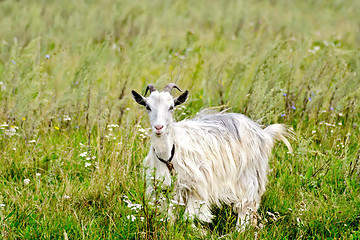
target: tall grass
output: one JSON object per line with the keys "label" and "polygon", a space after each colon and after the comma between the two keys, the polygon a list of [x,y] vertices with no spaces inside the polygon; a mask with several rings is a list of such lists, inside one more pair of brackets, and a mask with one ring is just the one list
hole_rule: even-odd
{"label": "tall grass", "polygon": [[[125,239],[129,238],[168,239],[232,238],[288,239],[329,238],[360,239],[360,171],[359,120],[360,66],[358,1],[161,1],[35,1],[0,1],[0,226],[2,239]],[[277,144],[270,162],[269,182],[259,210],[258,224],[241,233],[233,232],[236,218],[229,207],[214,209],[217,214],[212,224],[196,223],[198,229],[181,217],[182,206],[176,207],[177,217],[173,224],[166,212],[148,203],[144,196],[144,181],[142,159],[146,156],[149,144],[147,115],[132,100],[130,94],[131,88],[141,92],[148,83],[153,83],[160,88],[169,82],[174,82],[191,93],[185,107],[175,110],[175,120],[190,118],[203,108],[215,107],[245,114],[264,125],[275,123],[286,123],[294,128],[298,140],[292,142],[295,154],[288,154],[285,146]]]}

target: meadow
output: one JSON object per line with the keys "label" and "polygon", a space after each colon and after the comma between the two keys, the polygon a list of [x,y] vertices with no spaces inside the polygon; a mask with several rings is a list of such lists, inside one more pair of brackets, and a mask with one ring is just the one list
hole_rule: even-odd
{"label": "meadow", "polygon": [[[360,239],[360,32],[359,1],[325,0],[253,0],[191,1],[187,0],[119,1],[66,0],[62,1],[31,0],[27,1],[0,0],[0,239],[356,239]],[[173,112],[177,121],[194,117],[201,109],[212,108],[245,114],[264,126],[275,123],[284,123],[294,129],[296,140],[291,141],[294,151],[291,155],[282,142],[275,145],[270,162],[267,190],[262,199],[257,226],[250,226],[242,233],[234,232],[236,219],[230,207],[215,209],[216,217],[212,224],[195,223],[199,228],[193,228],[191,221],[182,219],[183,206],[174,206],[178,217],[173,224],[165,212],[150,204],[144,196],[144,178],[142,162],[149,149],[149,126],[146,111],[134,102],[130,93],[132,89],[143,93],[147,84],[152,83],[160,89],[170,82],[175,82],[180,88],[190,90],[189,100]]]}

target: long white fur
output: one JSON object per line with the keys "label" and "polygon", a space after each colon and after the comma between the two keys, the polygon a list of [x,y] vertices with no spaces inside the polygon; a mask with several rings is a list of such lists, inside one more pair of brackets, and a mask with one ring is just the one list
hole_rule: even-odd
{"label": "long white fur", "polygon": [[[164,185],[171,185],[171,176],[166,164],[158,160],[157,156],[163,159],[170,159],[172,146],[175,143],[175,153],[172,162],[176,172],[175,197],[177,201],[186,205],[186,212],[192,216],[196,216],[201,220],[209,222],[213,217],[210,211],[211,204],[219,206],[223,203],[232,205],[234,209],[238,214],[238,226],[242,227],[249,222],[251,211],[257,211],[267,182],[268,160],[275,141],[279,140],[283,141],[291,152],[291,146],[287,139],[291,134],[284,125],[278,124],[271,125],[263,129],[255,122],[243,115],[232,113],[200,114],[195,119],[176,122],[172,120],[171,112],[168,107],[173,105],[173,97],[167,92],[154,91],[145,101],[150,106],[149,117],[153,130],[150,151],[144,162],[147,169],[147,178],[151,177],[154,170],[156,178],[164,178]],[[159,124],[164,126],[164,133],[160,136],[155,134],[154,127]],[[151,193],[151,185],[147,193]]]}

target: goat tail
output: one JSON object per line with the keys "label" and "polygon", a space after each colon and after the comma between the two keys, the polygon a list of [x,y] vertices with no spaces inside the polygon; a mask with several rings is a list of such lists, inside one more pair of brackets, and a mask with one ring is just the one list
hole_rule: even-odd
{"label": "goat tail", "polygon": [[273,140],[276,140],[284,142],[288,149],[291,154],[293,152],[293,150],[290,143],[289,143],[288,139],[295,139],[293,130],[287,127],[283,124],[274,124],[269,126],[264,129],[265,133],[269,135]]}

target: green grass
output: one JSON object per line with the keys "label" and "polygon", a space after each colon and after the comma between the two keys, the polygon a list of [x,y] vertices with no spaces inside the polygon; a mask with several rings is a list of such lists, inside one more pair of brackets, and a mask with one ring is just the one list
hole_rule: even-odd
{"label": "green grass", "polygon": [[[2,239],[216,239],[220,237],[231,239],[360,239],[360,101],[360,34],[359,1],[324,0],[287,1],[283,0],[257,1],[63,1],[6,1],[0,1],[0,121],[0,153],[0,230]],[[195,223],[200,229],[193,228],[190,222],[177,217],[174,224],[167,220],[167,213],[148,203],[144,196],[144,178],[141,164],[148,151],[149,138],[140,135],[149,125],[145,111],[132,100],[130,92],[133,88],[142,93],[147,84],[152,83],[160,88],[169,82],[176,82],[180,88],[190,90],[190,97],[185,106],[174,111],[176,120],[193,117],[202,108],[215,107],[245,114],[264,125],[275,123],[284,123],[294,128],[297,140],[292,142],[294,153],[290,155],[283,144],[276,144],[270,163],[269,182],[259,210],[258,224],[240,234],[234,231],[235,216],[229,207],[214,209],[217,214],[212,224]],[[131,209],[127,201],[142,205],[142,209]],[[177,211],[180,217],[183,210],[180,206]],[[108,127],[115,123],[119,127]]]}

